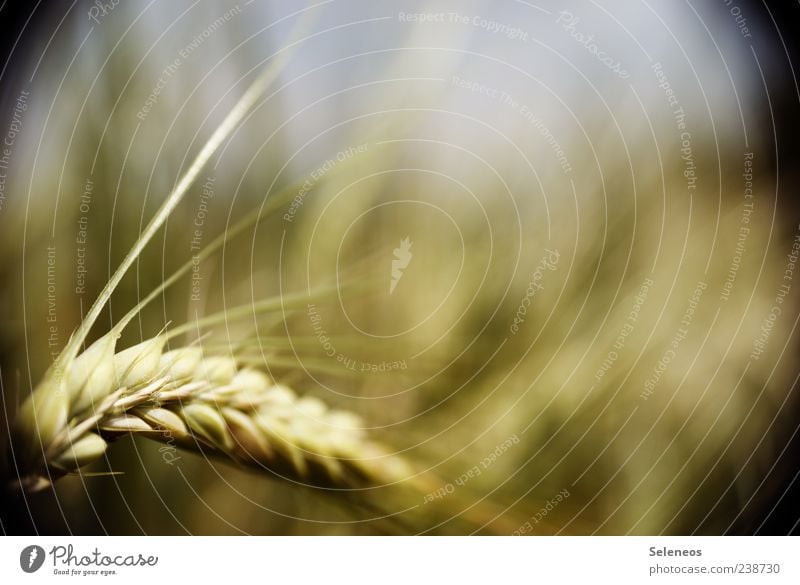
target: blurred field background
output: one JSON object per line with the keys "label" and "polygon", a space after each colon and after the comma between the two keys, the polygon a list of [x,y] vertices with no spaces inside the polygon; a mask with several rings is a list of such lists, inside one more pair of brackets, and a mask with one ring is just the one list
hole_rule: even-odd
{"label": "blurred field background", "polygon": [[[425,2],[143,2],[45,7],[6,22],[20,36],[2,72],[2,133],[16,125],[0,214],[0,362],[6,424],[191,159],[260,69],[272,60],[285,59],[273,88],[214,159],[115,294],[97,335],[207,243],[247,213],[286,196],[275,212],[172,288],[124,333],[121,348],[154,335],[165,326],[267,298],[335,286],[339,291],[308,308],[230,321],[200,340],[216,352],[244,351],[281,382],[362,416],[377,437],[452,486],[452,493],[401,500],[377,490],[362,499],[397,514],[396,523],[379,519],[376,510],[144,440],[121,439],[92,471],[119,474],[69,477],[4,514],[4,532],[144,534],[302,534],[465,533],[493,531],[462,514],[475,501],[491,502],[518,534],[710,534],[796,531],[798,320],[796,169],[796,80],[770,14],[758,3],[738,3],[749,31],[725,3],[663,6],[625,3]],[[369,285],[368,292],[348,293],[347,285]]]}

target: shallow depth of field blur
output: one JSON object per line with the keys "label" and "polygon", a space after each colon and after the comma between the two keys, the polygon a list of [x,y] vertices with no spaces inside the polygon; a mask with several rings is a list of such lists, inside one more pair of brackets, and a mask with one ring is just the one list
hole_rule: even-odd
{"label": "shallow depth of field blur", "polygon": [[[284,196],[280,208],[170,289],[126,330],[119,347],[131,345],[173,324],[271,297],[336,287],[336,293],[298,310],[234,319],[201,338],[205,348],[243,352],[289,386],[361,415],[372,433],[416,466],[441,476],[447,489],[400,501],[375,491],[344,500],[146,440],[121,439],[108,450],[108,458],[6,513],[3,531],[87,534],[462,534],[492,530],[461,516],[474,502],[490,503],[517,534],[711,534],[797,531],[793,488],[798,471],[797,414],[800,218],[790,196],[798,183],[789,112],[798,100],[788,58],[770,15],[756,2],[712,3],[330,0],[312,4],[271,0],[145,2],[124,0],[46,7],[23,29],[2,73],[0,231],[0,360],[5,425],[63,345],[122,257],[206,140],[258,72],[276,58],[284,63],[267,95],[214,158],[115,294],[93,338],[206,244],[247,213]],[[197,331],[170,344],[197,343]]]}

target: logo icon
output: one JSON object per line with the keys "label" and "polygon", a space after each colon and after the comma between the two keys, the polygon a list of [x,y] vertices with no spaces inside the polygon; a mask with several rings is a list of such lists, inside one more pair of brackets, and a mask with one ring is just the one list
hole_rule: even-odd
{"label": "logo icon", "polygon": [[27,573],[32,573],[41,568],[45,560],[45,552],[43,548],[37,545],[30,545],[23,549],[20,555],[20,565],[22,570]]}
{"label": "logo icon", "polygon": [[392,263],[392,267],[391,274],[392,278],[390,283],[389,294],[392,294],[403,275],[403,271],[407,268],[412,258],[412,254],[410,249],[413,244],[407,235],[400,243],[399,247],[393,250],[394,256]]}

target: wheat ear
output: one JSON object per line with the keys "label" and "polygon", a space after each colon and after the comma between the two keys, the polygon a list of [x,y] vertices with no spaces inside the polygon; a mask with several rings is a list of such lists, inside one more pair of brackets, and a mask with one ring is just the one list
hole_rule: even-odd
{"label": "wheat ear", "polygon": [[311,397],[298,397],[290,388],[273,382],[264,372],[251,368],[239,368],[235,358],[224,356],[203,356],[201,348],[191,347],[162,352],[166,338],[162,335],[122,351],[112,357],[113,376],[122,386],[91,405],[85,405],[80,396],[73,397],[72,407],[76,412],[72,422],[53,436],[46,446],[43,464],[20,478],[20,487],[30,492],[47,487],[54,478],[73,471],[102,457],[110,441],[126,433],[138,434],[161,441],[173,441],[183,447],[218,456],[292,480],[330,488],[350,488],[396,482],[408,477],[411,472],[400,458],[389,455],[383,448],[365,437],[361,420],[351,413],[328,409],[321,400]]}

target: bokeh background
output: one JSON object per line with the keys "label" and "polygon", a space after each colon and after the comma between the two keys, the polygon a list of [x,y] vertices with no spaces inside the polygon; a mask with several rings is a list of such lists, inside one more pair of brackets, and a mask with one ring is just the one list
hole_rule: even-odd
{"label": "bokeh background", "polygon": [[[281,72],[263,100],[220,150],[114,296],[94,337],[207,243],[248,212],[281,199],[279,209],[165,293],[124,333],[123,346],[213,313],[271,297],[335,286],[341,294],[321,298],[315,307],[232,320],[201,337],[209,351],[246,355],[281,382],[362,416],[373,434],[419,468],[438,474],[453,490],[437,498],[367,493],[347,501],[143,440],[122,439],[109,451],[107,460],[3,511],[3,532],[61,534],[348,534],[493,532],[463,512],[476,502],[490,503],[518,534],[787,534],[798,530],[798,294],[798,84],[793,61],[799,15],[797,3],[729,2],[389,2],[334,0],[308,4],[272,0],[146,2],[3,3],[0,135],[5,140],[0,199],[0,354],[4,428],[193,156],[260,69],[281,59]],[[388,523],[377,510],[406,511]],[[197,342],[196,330],[174,344]]]}

